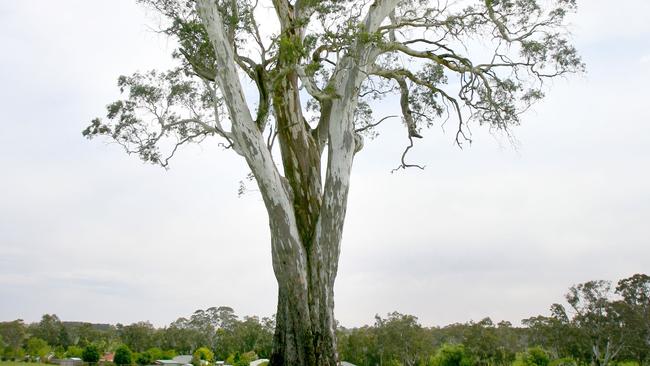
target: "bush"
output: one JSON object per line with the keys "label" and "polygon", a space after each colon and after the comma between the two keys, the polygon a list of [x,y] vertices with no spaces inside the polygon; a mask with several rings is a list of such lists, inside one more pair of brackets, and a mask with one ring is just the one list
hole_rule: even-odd
{"label": "bush", "polygon": [[143,353],[138,353],[135,358],[135,361],[137,364],[142,366],[151,364],[152,362],[152,356],[147,352],[141,352]]}
{"label": "bush", "polygon": [[194,356],[195,356],[200,360],[204,360],[209,362],[213,362],[214,356],[213,352],[206,347],[200,347],[194,352]]}
{"label": "bush", "polygon": [[[165,359],[163,356],[163,351],[159,348],[155,347],[147,349],[147,353],[149,353],[150,354],[153,361],[164,359]],[[170,357],[173,358],[173,357],[174,356]]]}
{"label": "bush", "polygon": [[639,366],[639,363],[635,361],[621,361],[617,363],[616,366]]}
{"label": "bush", "polygon": [[548,365],[549,366],[578,366],[578,365],[577,361],[572,358],[568,357],[566,358],[562,358],[551,361]]}
{"label": "bush", "polygon": [[4,361],[20,361],[24,360],[25,356],[25,352],[22,348],[14,349],[10,348],[12,347],[6,347],[3,352],[2,357]]}
{"label": "bush", "polygon": [[236,354],[232,354],[226,359],[226,363],[234,366],[247,366],[254,360],[258,359],[257,355],[252,351],[241,354],[238,352],[234,353]]}
{"label": "bush", "polygon": [[549,366],[550,358],[547,352],[543,348],[536,346],[538,347],[531,347],[525,352],[517,354],[516,360],[513,362],[513,366]]}
{"label": "bush", "polygon": [[177,356],[177,352],[175,350],[171,349],[169,350],[165,350],[162,352],[161,359],[168,360],[170,360]]}
{"label": "bush", "polygon": [[386,366],[403,366],[403,364],[397,360],[393,359],[390,359],[386,364]]}
{"label": "bush", "polygon": [[72,345],[68,347],[66,353],[65,352],[65,357],[70,358],[75,357],[80,358],[82,357],[83,349],[77,346]]}
{"label": "bush", "polygon": [[117,365],[131,365],[132,363],[132,353],[128,346],[124,345],[122,345],[116,349],[113,362]]}
{"label": "bush", "polygon": [[92,363],[96,363],[98,362],[100,358],[100,354],[99,350],[97,346],[93,344],[89,344],[91,345],[86,346],[83,351],[81,357],[84,362]]}
{"label": "bush", "polygon": [[430,360],[430,365],[435,366],[471,366],[473,362],[472,358],[465,348],[465,347],[461,345],[446,344],[442,346]]}

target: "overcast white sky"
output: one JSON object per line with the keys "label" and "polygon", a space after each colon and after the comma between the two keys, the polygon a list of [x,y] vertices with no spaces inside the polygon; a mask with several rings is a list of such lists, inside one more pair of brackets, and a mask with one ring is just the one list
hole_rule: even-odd
{"label": "overcast white sky", "polygon": [[[574,40],[587,65],[588,74],[554,82],[547,98],[526,115],[522,126],[514,130],[519,148],[474,127],[475,144],[464,151],[452,145],[453,134],[431,129],[411,157],[427,165],[426,170],[390,174],[404,143],[403,132],[388,127],[357,156],[336,290],[336,316],[345,327],[372,323],[374,315],[396,310],[418,316],[424,325],[441,325],[485,317],[515,321],[547,311],[551,303],[561,301],[569,285],[593,279],[617,279],[650,270],[650,122],[648,115],[650,76],[650,3],[644,0],[583,0],[573,23]],[[149,320],[160,327],[199,308],[229,304],[240,314],[270,315],[275,311],[276,286],[271,267],[267,221],[261,200],[254,192],[237,198],[238,183],[247,174],[243,160],[210,144],[183,150],[168,171],[147,165],[123,153],[117,146],[83,139],[80,132],[91,119],[104,113],[104,105],[117,98],[116,76],[142,70],[167,67],[173,45],[150,31],[151,16],[131,0],[2,0],[0,4],[0,320],[38,320],[43,313],[55,313],[65,320],[119,323]]]}

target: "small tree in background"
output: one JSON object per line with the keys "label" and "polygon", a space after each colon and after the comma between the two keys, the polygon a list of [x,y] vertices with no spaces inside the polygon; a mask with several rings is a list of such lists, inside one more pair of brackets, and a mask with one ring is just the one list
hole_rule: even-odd
{"label": "small tree in background", "polygon": [[206,360],[204,361],[212,362],[214,358],[214,355],[212,351],[206,347],[200,347],[193,353],[201,360]]}
{"label": "small tree in background", "polygon": [[75,357],[77,358],[81,358],[83,353],[83,349],[82,348],[77,346],[72,345],[67,348],[65,355],[65,356],[69,358]]}
{"label": "small tree in background", "polygon": [[85,347],[82,353],[81,357],[84,362],[92,363],[96,363],[98,362],[100,357],[100,353],[98,348],[97,346],[93,344],[89,344],[89,345]]}
{"label": "small tree in background", "polygon": [[206,362],[210,363],[214,360],[214,356],[213,352],[206,347],[199,347],[193,354],[192,360],[192,364],[195,366],[199,366]]}
{"label": "small tree in background", "polygon": [[617,282],[616,293],[622,297],[620,304],[622,319],[628,329],[629,334],[625,351],[625,357],[638,360],[645,365],[650,364],[650,276],[643,274],[636,274],[628,278],[622,279]]}
{"label": "small tree in background", "polygon": [[168,360],[173,358],[177,356],[177,354],[176,350],[172,349],[168,349],[163,351],[160,359],[163,359]]}
{"label": "small tree in background", "polygon": [[432,357],[429,363],[432,366],[470,366],[474,364],[474,362],[472,358],[467,351],[464,346],[461,345],[445,344],[437,351],[434,357]]}
{"label": "small tree in background", "polygon": [[151,355],[147,352],[141,352],[136,355],[135,360],[137,364],[142,366],[151,364],[153,360]]}
{"label": "small tree in background", "polygon": [[28,340],[27,345],[26,351],[30,358],[30,359],[34,360],[38,359],[40,363],[47,355],[51,349],[47,342],[41,338],[33,337]]}
{"label": "small tree in background", "polygon": [[531,347],[525,352],[518,354],[513,366],[549,366],[550,358],[547,351],[540,347]]}
{"label": "small tree in background", "polygon": [[[160,360],[163,359],[167,359],[162,355],[164,355],[163,351],[160,348],[156,347],[151,347],[153,348],[149,348],[146,352],[151,356],[152,361]],[[173,355],[170,359],[174,357]]]}
{"label": "small tree in background", "polygon": [[257,359],[257,355],[252,351],[241,354],[237,351],[235,354],[231,354],[226,360],[226,364],[230,364],[234,366],[247,366],[253,361]]}
{"label": "small tree in background", "polygon": [[118,365],[130,365],[132,362],[132,353],[128,346],[124,345],[122,345],[116,349],[114,357],[114,363]]}

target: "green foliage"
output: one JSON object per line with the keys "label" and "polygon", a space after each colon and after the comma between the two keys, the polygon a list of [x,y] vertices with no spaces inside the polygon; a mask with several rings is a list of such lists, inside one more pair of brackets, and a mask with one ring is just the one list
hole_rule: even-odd
{"label": "green foliage", "polygon": [[152,346],[155,330],[153,326],[150,322],[139,322],[124,326],[118,325],[118,332],[123,342],[134,352],[143,352]]}
{"label": "green foliage", "polygon": [[81,357],[84,362],[92,363],[96,363],[99,361],[100,357],[100,352],[98,348],[95,344],[88,344],[84,349]]}
{"label": "green foliage", "polygon": [[212,362],[214,359],[214,355],[212,351],[206,347],[200,347],[194,352],[193,357],[195,357],[199,360],[203,360],[205,361]]}
{"label": "green foliage", "polygon": [[37,358],[42,361],[47,355],[51,349],[47,342],[45,340],[35,337],[31,337],[27,342],[26,352],[32,360],[36,360]]}
{"label": "green foliage", "polygon": [[65,358],[66,349],[62,346],[58,346],[54,348],[53,352],[56,359],[60,359]]}
{"label": "green foliage", "polygon": [[68,347],[66,352],[65,355],[67,358],[71,358],[75,357],[77,358],[81,358],[84,350],[80,347],[73,345],[72,345]]}
{"label": "green foliage", "polygon": [[198,354],[194,353],[192,356],[190,363],[194,366],[202,366],[202,363],[208,361],[202,361],[199,356]]}
{"label": "green foliage", "polygon": [[149,353],[145,351],[145,352],[136,353],[135,356],[135,363],[142,366],[146,365],[150,365],[153,361],[152,357]]}
{"label": "green foliage", "polygon": [[401,362],[395,359],[391,359],[386,362],[385,361],[385,365],[390,366],[404,366]]}
{"label": "green foliage", "polygon": [[21,347],[14,349],[10,348],[6,349],[6,351],[5,355],[6,359],[13,361],[21,361],[25,360],[26,355],[25,350]]}
{"label": "green foliage", "polygon": [[167,360],[172,359],[177,356],[178,353],[174,350],[173,349],[163,350],[162,354],[159,359],[163,359]]}
{"label": "green foliage", "polygon": [[388,318],[375,317],[375,324],[377,339],[377,343],[381,359],[386,360],[396,360],[405,365],[414,364],[422,361],[423,352],[426,346],[426,333],[418,322],[417,317],[396,312],[388,313]]}
{"label": "green foliage", "polygon": [[285,35],[280,37],[278,45],[279,50],[280,62],[288,65],[297,63],[301,58],[307,56],[306,51],[300,39],[296,37],[292,37]]}
{"label": "green foliage", "polygon": [[267,318],[249,317],[245,317],[243,321],[229,321],[228,326],[218,329],[215,336],[218,340],[216,352],[217,358],[224,359],[237,353],[242,354],[246,352],[253,351],[262,358],[270,358],[271,354],[273,338],[274,325],[272,320]]}
{"label": "green foliage", "polygon": [[518,354],[513,366],[549,366],[550,358],[547,351],[537,345],[536,347],[530,347],[527,351]]}
{"label": "green foliage", "polygon": [[[592,347],[599,338],[598,328],[617,335],[623,341],[621,350],[617,357],[609,362],[609,366],[636,366],[648,364],[648,350],[643,337],[647,319],[648,282],[645,275],[635,275],[618,282],[616,292],[621,297],[613,296],[606,282],[593,281],[571,287],[569,300],[579,311],[567,311],[561,304],[553,304],[548,315],[535,316],[522,321],[522,328],[505,321],[495,324],[488,317],[479,321],[427,328],[420,325],[414,316],[393,312],[383,318],[378,316],[374,325],[351,329],[339,328],[337,332],[340,359],[362,366],[388,365],[451,366],[469,365],[474,366],[586,366],[594,359]],[[64,323],[68,333],[77,344],[90,345],[85,349],[77,345],[68,345],[65,357],[83,357],[88,348],[115,350],[115,364],[121,364],[120,355],[127,347],[127,340],[147,350],[136,355],[132,354],[129,363],[139,359],[140,364],[148,364],[157,359],[172,359],[177,353],[190,354],[197,345],[207,345],[193,352],[197,361],[210,361],[209,351],[212,346],[218,359],[228,359],[230,364],[245,365],[259,357],[270,358],[274,325],[273,320],[248,317],[240,319],[230,307],[214,307],[196,312],[186,318],[180,318],[165,328],[157,329],[147,323],[135,323],[129,326],[94,325],[86,323]],[[26,326],[22,321],[0,322],[0,337],[5,346],[0,348],[0,357],[5,360],[25,360],[25,348],[31,357],[44,356],[44,349],[52,350],[40,336],[26,339],[24,335],[40,327],[40,322]],[[55,353],[60,357],[64,346],[55,346]]]}
{"label": "green foliage", "polygon": [[230,364],[234,366],[247,366],[253,361],[259,358],[257,356],[254,352],[248,352],[240,354],[238,351],[237,353],[231,354],[226,360],[226,364]]}
{"label": "green foliage", "polygon": [[[128,95],[128,99],[115,101],[107,106],[107,118],[113,122],[109,125],[104,123],[99,119],[94,119],[88,127],[81,132],[87,139],[99,135],[109,136],[121,145],[130,153],[136,153],[144,161],[165,166],[175,150],[166,155],[160,150],[159,142],[169,140],[183,143],[202,140],[207,135],[214,134],[212,130],[205,131],[204,126],[196,121],[201,121],[206,110],[214,111],[216,101],[207,89],[199,87],[196,81],[190,80],[181,67],[164,73],[153,71],[144,74],[136,73],[130,76],[120,76],[118,80],[120,91]],[[158,122],[155,131],[151,129],[150,120],[142,118],[143,113],[153,113]],[[185,120],[178,111],[186,106],[192,106],[193,117]],[[146,327],[146,324],[133,324],[137,327]],[[129,344],[132,349],[139,351],[138,347]]]}
{"label": "green foliage", "polygon": [[146,351],[151,357],[153,361],[164,359],[170,359],[174,357],[175,355],[168,358],[166,358],[164,353],[160,348],[156,347],[151,347]]}
{"label": "green foliage", "polygon": [[[553,360],[549,362],[548,366],[578,366],[578,362],[574,359],[570,357],[563,357],[565,358],[561,358]],[[628,365],[631,366],[635,366],[633,365]]]}
{"label": "green foliage", "polygon": [[640,366],[639,362],[635,361],[621,361],[616,363],[616,366]]}
{"label": "green foliage", "polygon": [[469,366],[473,365],[473,359],[468,353],[463,345],[453,344],[446,344],[442,346],[430,360],[429,364],[432,366]]}
{"label": "green foliage", "polygon": [[9,348],[8,354],[11,354],[11,358],[16,358],[17,353],[18,349],[22,348],[27,332],[27,328],[22,320],[18,319],[10,322],[0,322],[0,337],[2,337],[4,343],[6,348]]}
{"label": "green foliage", "polygon": [[341,359],[352,363],[356,365],[374,365],[379,363],[379,352],[377,342],[377,333],[375,327],[364,326],[364,327],[353,329],[341,329],[337,332],[338,348]]}
{"label": "green foliage", "polygon": [[133,360],[132,359],[132,353],[128,346],[124,345],[120,345],[115,351],[114,358],[113,362],[117,365],[131,365]]}
{"label": "green foliage", "polygon": [[41,319],[41,320],[34,328],[32,332],[34,336],[42,339],[52,346],[69,346],[70,341],[68,332],[56,314],[44,314]]}
{"label": "green foliage", "polygon": [[[282,17],[283,29],[268,37],[259,34],[260,19],[255,19],[257,1],[218,2],[224,29],[236,55],[232,63],[257,87],[260,96],[258,125],[265,127],[271,107],[260,101],[279,100],[286,97],[284,90],[274,86],[293,70],[301,66],[326,94],[333,95],[333,77],[341,66],[347,68],[360,64],[369,53],[379,55],[370,61],[386,71],[381,77],[370,73],[357,102],[356,123],[360,127],[369,125],[368,106],[371,101],[405,92],[408,106],[401,112],[409,117],[409,133],[441,123],[451,117],[458,119],[457,143],[465,135],[466,123],[472,119],[496,129],[506,130],[519,122],[519,115],[544,95],[541,90],[544,80],[569,73],[584,71],[584,66],[576,50],[568,40],[565,17],[576,10],[575,1],[502,0],[469,2],[467,7],[443,7],[436,1],[401,1],[391,13],[394,19],[410,19],[370,30],[365,22],[368,7],[366,2],[343,0],[307,0],[299,2],[305,13]],[[230,119],[224,100],[207,89],[218,90],[215,71],[226,66],[217,64],[217,52],[191,1],[141,0],[165,19],[163,32],[175,40],[179,48],[172,53],[180,65],[169,72],[153,72],[119,77],[119,89],[128,92],[126,97],[109,105],[107,112],[108,122],[94,118],[82,134],[90,138],[101,134],[109,137],[146,162],[166,166],[178,146],[220,134],[230,145],[231,139],[216,131],[212,121]],[[495,48],[491,63],[474,60],[469,46],[483,42]],[[396,87],[394,77],[398,74],[409,81]],[[417,39],[421,33],[436,41]],[[174,100],[175,96],[184,95],[182,102]],[[349,65],[337,64],[351,61]]]}

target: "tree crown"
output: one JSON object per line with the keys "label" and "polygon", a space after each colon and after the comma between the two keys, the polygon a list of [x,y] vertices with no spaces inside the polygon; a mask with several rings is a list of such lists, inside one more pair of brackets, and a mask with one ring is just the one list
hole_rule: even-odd
{"label": "tree crown", "polygon": [[[569,40],[565,25],[565,17],[576,9],[575,0],[501,0],[469,1],[451,4],[422,0],[333,1],[329,0],[262,1],[236,0],[189,1],[181,0],[139,0],[165,17],[163,32],[176,40],[177,48],[173,54],[179,64],[177,68],[164,72],[153,71],[120,77],[117,84],[126,97],[107,106],[108,123],[96,118],[83,132],[85,136],[107,135],[145,161],[166,166],[180,146],[213,137],[221,137],[223,146],[240,152],[240,143],[232,131],[238,128],[233,116],[245,107],[251,114],[259,133],[267,134],[267,147],[271,149],[279,132],[286,128],[281,120],[288,89],[282,85],[288,79],[295,78],[297,112],[301,126],[292,128],[321,152],[328,141],[327,127],[332,117],[332,102],[344,99],[339,78],[345,70],[358,67],[364,74],[362,84],[347,97],[355,104],[354,129],[360,150],[360,135],[373,136],[379,124],[397,115],[376,116],[373,110],[379,100],[395,95],[396,113],[401,115],[409,148],[424,128],[451,120],[456,122],[456,142],[460,145],[472,139],[467,123],[472,120],[503,131],[519,123],[521,113],[542,96],[544,80],[583,70],[584,66]],[[218,78],[231,67],[247,85],[245,104],[237,106]],[[206,16],[222,19],[218,25],[229,47],[228,52],[218,48],[206,24]],[[218,14],[207,14],[205,4],[217,2]],[[411,166],[402,155],[400,167]],[[281,145],[291,142],[280,138]]]}

